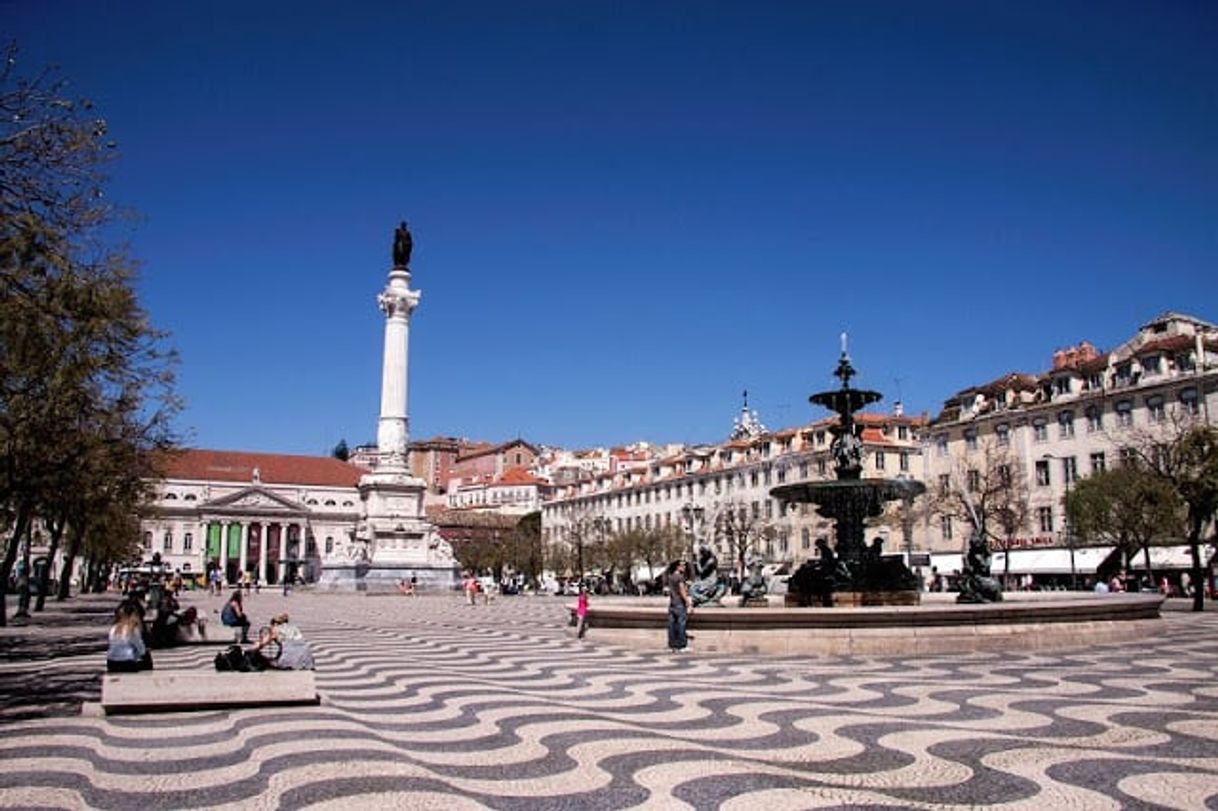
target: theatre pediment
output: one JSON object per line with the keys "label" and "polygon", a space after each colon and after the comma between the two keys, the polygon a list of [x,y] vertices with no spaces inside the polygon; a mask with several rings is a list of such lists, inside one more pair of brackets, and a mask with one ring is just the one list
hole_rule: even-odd
{"label": "theatre pediment", "polygon": [[214,500],[200,507],[205,510],[237,511],[264,514],[299,514],[307,510],[304,506],[296,502],[278,495],[258,486],[254,486]]}

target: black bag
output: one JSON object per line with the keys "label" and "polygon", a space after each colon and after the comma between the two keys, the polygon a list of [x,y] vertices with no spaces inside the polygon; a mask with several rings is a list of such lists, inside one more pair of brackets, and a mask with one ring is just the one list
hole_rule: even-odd
{"label": "black bag", "polygon": [[244,652],[240,646],[232,645],[224,651],[217,654],[214,660],[215,670],[223,672],[247,672],[251,669],[248,663]]}

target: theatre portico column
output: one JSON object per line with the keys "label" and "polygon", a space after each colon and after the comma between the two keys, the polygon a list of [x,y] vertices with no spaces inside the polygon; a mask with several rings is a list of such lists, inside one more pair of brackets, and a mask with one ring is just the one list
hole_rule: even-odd
{"label": "theatre portico column", "polygon": [[289,525],[285,523],[281,523],[279,537],[279,557],[278,566],[279,570],[278,574],[279,582],[282,583],[286,577],[287,569],[286,556],[287,558],[287,545],[289,529]]}
{"label": "theatre portico column", "polygon": [[222,520],[218,522],[220,529],[220,548],[219,567],[222,578],[227,579],[228,549],[228,542],[227,542],[229,527],[231,523]]}
{"label": "theatre portico column", "polygon": [[246,522],[242,524],[239,564],[239,577],[243,577],[247,569],[250,538],[252,527],[252,523]]}

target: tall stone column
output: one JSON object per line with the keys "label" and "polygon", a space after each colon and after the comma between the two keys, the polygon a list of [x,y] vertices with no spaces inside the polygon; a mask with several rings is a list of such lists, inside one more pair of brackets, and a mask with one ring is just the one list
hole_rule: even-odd
{"label": "tall stone column", "polygon": [[247,569],[250,537],[253,525],[247,522],[241,525],[242,529],[241,533],[239,563],[239,578],[243,577]]}
{"label": "tall stone column", "polygon": [[286,563],[288,543],[288,533],[289,525],[285,523],[279,523],[279,542],[278,579],[281,584],[286,577],[287,569],[287,563]]}
{"label": "tall stone column", "polygon": [[411,275],[405,267],[395,267],[390,271],[387,285],[378,298],[378,306],[386,318],[382,373],[382,394],[377,436],[379,465],[389,470],[405,470],[409,432],[408,419],[408,358],[410,318],[421,297],[421,292],[410,288]]}
{"label": "tall stone column", "polygon": [[228,544],[229,522],[220,521],[220,552],[219,565],[222,578],[222,582],[227,583]]}
{"label": "tall stone column", "polygon": [[456,569],[451,547],[424,515],[423,504],[427,482],[412,475],[407,464],[409,432],[408,410],[409,344],[411,317],[422,295],[411,287],[410,254],[414,242],[404,222],[394,234],[393,266],[376,301],[385,319],[380,411],[377,429],[378,456],[373,470],[360,479],[359,486],[363,513],[350,544],[324,562],[321,580],[322,587],[368,591],[392,591],[400,580],[415,578],[423,588],[450,589],[456,581]]}

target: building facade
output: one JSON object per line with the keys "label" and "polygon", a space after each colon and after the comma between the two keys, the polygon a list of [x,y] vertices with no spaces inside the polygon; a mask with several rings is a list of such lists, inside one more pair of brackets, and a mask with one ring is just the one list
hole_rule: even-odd
{"label": "building facade", "polygon": [[288,577],[311,581],[318,576],[322,560],[348,545],[360,516],[360,498],[357,486],[363,470],[334,458],[193,449],[172,456],[149,514],[141,520],[141,541],[145,557],[159,551],[163,564],[185,574],[199,574],[218,567],[227,582],[235,583],[247,572],[261,583],[275,584]]}
{"label": "building facade", "polygon": [[[622,466],[610,473],[555,487],[554,499],[542,506],[543,543],[554,544],[597,542],[617,532],[675,530],[699,544],[710,546],[721,560],[730,560],[728,542],[717,528],[730,510],[737,527],[746,526],[756,537],[755,549],[771,563],[796,565],[815,554],[815,539],[831,536],[831,525],[808,504],[786,505],[771,496],[769,490],[781,484],[832,479],[834,475],[830,428],[838,417],[820,420],[804,427],[771,432],[762,428],[753,415],[744,415],[726,443],[685,448],[679,452],[653,458],[648,464]],[[898,408],[893,414],[857,414],[857,420],[864,428],[864,477],[919,479],[923,468],[921,434],[926,418],[905,416]],[[877,522],[874,533],[886,539],[890,551],[925,550],[916,522],[902,522],[895,514],[886,522]]]}
{"label": "building facade", "polygon": [[[1112,351],[1100,351],[1087,342],[1054,353],[1050,369],[1038,374],[1010,373],[988,383],[962,390],[947,400],[940,414],[932,420],[926,432],[925,479],[929,488],[964,487],[981,475],[987,458],[999,457],[1025,480],[1028,502],[1026,525],[1011,544],[1012,549],[1075,549],[1065,517],[1065,494],[1074,481],[1120,463],[1123,448],[1137,443],[1140,437],[1198,422],[1213,425],[1218,405],[1218,326],[1190,316],[1168,311],[1142,326],[1135,335]],[[925,534],[935,552],[958,552],[971,528],[927,512]]]}

